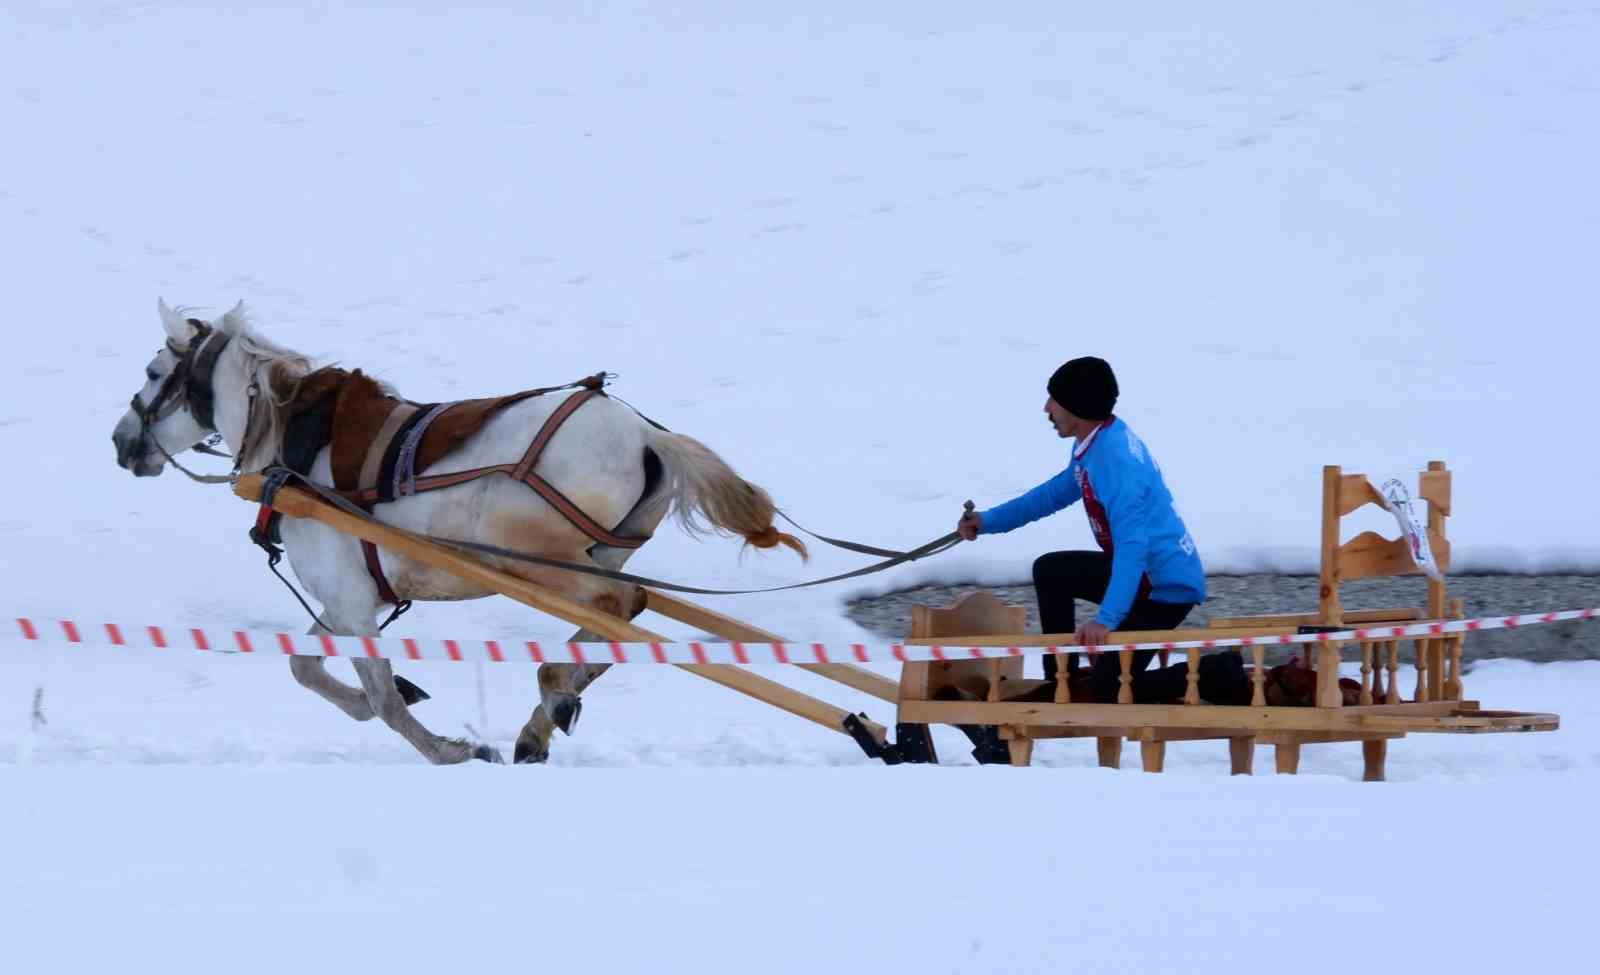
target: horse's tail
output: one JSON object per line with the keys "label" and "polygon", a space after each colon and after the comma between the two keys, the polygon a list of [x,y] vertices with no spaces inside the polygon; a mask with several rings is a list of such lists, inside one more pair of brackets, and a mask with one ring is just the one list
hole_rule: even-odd
{"label": "horse's tail", "polygon": [[795,551],[804,559],[808,557],[806,547],[799,539],[777,530],[774,524],[775,504],[764,489],[743,479],[713,451],[692,437],[650,427],[647,433],[649,447],[659,456],[667,477],[666,488],[679,521],[690,534],[701,533],[706,521],[714,528],[743,537],[751,545],[761,548],[772,548],[781,544]]}

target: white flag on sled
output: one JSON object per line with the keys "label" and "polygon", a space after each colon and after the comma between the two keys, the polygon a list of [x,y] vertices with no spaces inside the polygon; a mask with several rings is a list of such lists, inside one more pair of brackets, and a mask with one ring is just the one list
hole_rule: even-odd
{"label": "white flag on sled", "polygon": [[1426,575],[1437,581],[1445,580],[1432,552],[1424,520],[1418,517],[1411,495],[1405,483],[1397,478],[1388,478],[1377,489],[1384,501],[1384,505],[1396,519],[1414,562]]}

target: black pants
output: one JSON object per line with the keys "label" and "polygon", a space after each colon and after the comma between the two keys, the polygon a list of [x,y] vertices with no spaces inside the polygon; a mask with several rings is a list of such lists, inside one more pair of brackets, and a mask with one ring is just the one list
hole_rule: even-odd
{"label": "black pants", "polygon": [[[1043,633],[1072,633],[1077,627],[1075,600],[1080,599],[1098,604],[1103,601],[1111,577],[1111,556],[1099,551],[1065,551],[1049,553],[1038,558],[1032,569]],[[1169,603],[1139,597],[1117,630],[1167,630],[1177,628],[1193,608],[1193,603]],[[1102,653],[1093,662],[1090,678],[1096,700],[1102,703],[1116,703],[1120,683],[1120,662],[1118,653]],[[1150,696],[1142,693],[1142,676],[1156,651],[1135,651],[1132,667],[1136,701]],[[1054,679],[1056,670],[1055,655],[1045,654],[1044,659],[1045,679]],[[1070,666],[1076,666],[1078,655],[1072,654]]]}

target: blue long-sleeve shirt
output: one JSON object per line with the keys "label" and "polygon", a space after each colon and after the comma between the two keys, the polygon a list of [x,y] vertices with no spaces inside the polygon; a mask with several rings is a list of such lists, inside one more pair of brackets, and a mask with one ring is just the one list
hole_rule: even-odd
{"label": "blue long-sleeve shirt", "polygon": [[1126,618],[1147,577],[1151,600],[1175,603],[1202,603],[1206,596],[1206,577],[1193,540],[1174,507],[1172,497],[1157,466],[1143,443],[1122,420],[1113,418],[1077,444],[1066,470],[1015,499],[981,513],[983,534],[1005,533],[1083,501],[1095,539],[1112,557],[1111,579],[1095,620],[1113,630]]}

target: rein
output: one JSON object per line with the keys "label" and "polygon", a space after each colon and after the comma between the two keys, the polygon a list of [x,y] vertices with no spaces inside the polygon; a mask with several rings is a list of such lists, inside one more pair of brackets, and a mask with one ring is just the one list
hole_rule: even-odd
{"label": "rein", "polygon": [[[741,590],[712,589],[688,586],[624,572],[552,558],[484,543],[413,533],[414,537],[460,551],[481,554],[643,586],[693,595],[742,595],[785,591],[806,588],[861,577],[944,552],[961,542],[959,534],[952,532],[907,551],[884,549],[816,535],[784,515],[785,520],[804,533],[828,545],[855,552],[883,556],[882,561],[862,568],[818,579],[782,586]],[[296,483],[339,510],[373,524],[383,524],[377,518],[337,493],[286,467],[275,466],[266,470],[261,503],[269,509],[278,490],[292,482]]]}

